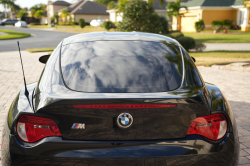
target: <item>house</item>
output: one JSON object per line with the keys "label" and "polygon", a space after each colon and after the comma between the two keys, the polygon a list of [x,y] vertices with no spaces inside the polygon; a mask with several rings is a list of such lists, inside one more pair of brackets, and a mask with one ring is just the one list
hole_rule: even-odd
{"label": "house", "polygon": [[[68,9],[69,12],[71,16],[75,22],[78,22],[80,18],[82,18],[87,22],[89,23],[90,22],[94,19],[107,20],[109,17],[109,13],[106,12],[107,8],[107,7],[98,3],[91,1],[83,0],[81,0],[63,9]],[[58,14],[61,15],[61,11],[58,11]]]}
{"label": "house", "polygon": [[71,4],[67,2],[58,0],[58,1],[53,2],[49,2],[47,6],[47,19],[50,24],[50,18],[54,16],[57,12],[66,7],[70,6]]}
{"label": "house", "polygon": [[[155,10],[156,13],[164,17],[166,17],[166,14],[167,0],[163,6],[160,6],[160,2],[159,0],[155,0],[153,6]],[[111,9],[106,11],[109,13],[109,20],[113,22],[117,22],[122,21],[122,19],[123,13],[117,13],[117,9]]]}
{"label": "house", "polygon": [[205,30],[211,30],[212,28],[212,21],[219,20],[219,21],[228,20],[234,20],[236,24],[240,26],[242,31],[250,31],[250,13],[248,9],[243,6],[242,0],[189,0],[189,1],[183,4],[183,5],[188,7],[188,11],[187,13],[185,9],[181,9],[180,12],[185,14],[183,16],[179,16],[178,23],[178,27],[177,25],[177,21],[176,17],[173,17],[172,25],[172,29],[175,30],[187,31],[191,32],[195,32],[195,28],[194,26],[195,22],[200,20],[204,20],[205,26]]}
{"label": "house", "polygon": [[71,17],[72,18],[74,22],[78,22],[80,18],[82,18],[86,21],[84,22],[89,22],[93,20],[94,19],[100,19],[104,20],[109,18],[109,13],[106,12],[107,8],[107,7],[98,3],[91,1],[83,0],[79,0],[78,2],[71,4],[67,2],[63,1],[59,1],[51,2],[48,4],[47,9],[48,21],[50,21],[50,18],[57,14],[60,16],[62,14],[61,11],[63,9],[68,9],[68,11],[70,14],[71,15],[67,18]]}

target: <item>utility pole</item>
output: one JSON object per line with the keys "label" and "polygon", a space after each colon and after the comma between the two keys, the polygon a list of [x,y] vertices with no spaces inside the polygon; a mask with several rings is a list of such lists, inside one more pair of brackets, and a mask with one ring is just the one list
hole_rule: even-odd
{"label": "utility pole", "polygon": [[51,27],[51,22],[49,9],[49,5],[51,1],[52,0],[48,0],[48,4],[46,8],[47,12],[47,16],[48,26]]}

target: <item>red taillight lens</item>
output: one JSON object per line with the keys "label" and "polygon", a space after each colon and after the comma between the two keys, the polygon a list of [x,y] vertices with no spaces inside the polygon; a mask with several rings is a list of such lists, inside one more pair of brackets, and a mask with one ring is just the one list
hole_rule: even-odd
{"label": "red taillight lens", "polygon": [[170,107],[174,107],[177,105],[171,104],[98,104],[96,105],[75,105],[72,107],[79,108],[83,108],[100,109],[135,109],[152,108],[163,108]]}
{"label": "red taillight lens", "polygon": [[27,115],[23,115],[19,120],[17,126],[17,132],[19,136],[23,141],[28,142],[34,142],[39,140],[45,137],[52,136],[61,136],[61,134],[56,124],[53,120],[46,118],[33,116]]}
{"label": "red taillight lens", "polygon": [[227,129],[227,123],[226,119],[223,114],[214,114],[212,115],[206,116],[197,118],[192,122],[187,133],[187,135],[195,135],[193,134],[201,135],[208,138],[209,139],[214,140],[218,140],[222,138],[226,133]]}

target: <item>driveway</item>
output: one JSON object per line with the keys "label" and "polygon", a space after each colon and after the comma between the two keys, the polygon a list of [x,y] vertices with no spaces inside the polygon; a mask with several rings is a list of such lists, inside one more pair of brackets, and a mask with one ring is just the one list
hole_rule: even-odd
{"label": "driveway", "polygon": [[31,33],[32,35],[32,37],[23,38],[19,39],[4,40],[0,40],[0,52],[5,51],[15,51],[18,49],[17,46],[17,41],[21,42],[20,43],[21,50],[23,50],[31,48],[41,48],[56,47],[62,39],[66,38],[75,34],[75,33],[60,32],[56,31],[42,30],[26,28],[6,27],[1,26],[0,29],[6,29],[11,30],[24,32]]}
{"label": "driveway", "polygon": [[205,43],[201,44],[197,44],[195,49],[190,50],[192,51],[205,51],[203,52],[210,51],[250,51],[250,43]]}
{"label": "driveway", "polygon": [[[216,69],[208,67],[199,67],[199,70],[204,80],[208,82],[212,83],[218,86],[225,95],[229,101],[234,112],[238,126],[239,134],[239,139],[241,144],[240,161],[240,166],[250,166],[250,100],[250,87],[249,89],[250,81],[250,75],[248,72],[228,71]],[[17,94],[23,86],[23,80],[19,56],[18,52],[0,52],[0,116],[0,144],[2,143],[1,136],[2,134],[3,124],[6,119],[7,112],[13,100]],[[44,66],[44,64],[39,63],[38,58],[47,53],[33,53],[33,54],[23,51],[22,50],[24,68],[27,82],[28,83],[36,82],[38,80],[42,70]]]}

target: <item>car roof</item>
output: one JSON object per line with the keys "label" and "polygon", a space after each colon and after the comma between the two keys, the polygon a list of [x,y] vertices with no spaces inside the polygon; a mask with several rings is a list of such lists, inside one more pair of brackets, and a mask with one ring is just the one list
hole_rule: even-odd
{"label": "car roof", "polygon": [[89,41],[106,41],[111,40],[109,41],[118,40],[123,41],[127,40],[127,41],[131,40],[150,41],[165,41],[168,43],[176,44],[179,45],[179,43],[174,39],[161,35],[151,33],[135,32],[94,32],[90,33],[85,33],[72,36],[64,39],[62,43],[62,45],[66,45],[69,44],[82,42]]}

